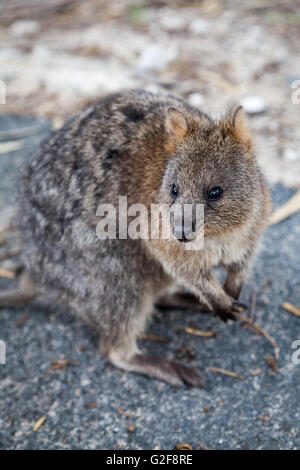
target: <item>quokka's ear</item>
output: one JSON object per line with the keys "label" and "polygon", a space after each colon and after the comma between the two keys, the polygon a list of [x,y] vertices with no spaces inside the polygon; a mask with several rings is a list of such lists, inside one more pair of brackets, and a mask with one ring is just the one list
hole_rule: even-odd
{"label": "quokka's ear", "polygon": [[225,117],[226,124],[232,129],[234,134],[239,141],[244,144],[250,153],[253,149],[253,145],[250,134],[245,113],[242,106],[238,106],[231,110]]}
{"label": "quokka's ear", "polygon": [[175,108],[169,108],[167,112],[166,121],[166,128],[169,133],[171,138],[177,143],[181,142],[185,137],[188,131],[189,126],[187,120],[182,112]]}

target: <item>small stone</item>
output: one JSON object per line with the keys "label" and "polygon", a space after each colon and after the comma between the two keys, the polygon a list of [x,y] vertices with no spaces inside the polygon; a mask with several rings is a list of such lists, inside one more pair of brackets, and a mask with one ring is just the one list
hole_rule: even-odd
{"label": "small stone", "polygon": [[161,70],[165,68],[167,64],[167,59],[166,55],[163,50],[158,44],[153,44],[146,47],[142,52],[139,61],[139,67],[143,69]]}
{"label": "small stone", "polygon": [[264,101],[261,97],[257,96],[247,96],[249,97],[245,97],[241,102],[241,106],[242,105],[246,113],[251,114],[255,114],[262,113],[266,110],[266,105]]}
{"label": "small stone", "polygon": [[208,21],[201,18],[195,18],[190,25],[189,30],[193,33],[199,35],[207,33],[209,30],[210,25]]}
{"label": "small stone", "polygon": [[200,107],[203,103],[204,99],[202,95],[199,93],[195,93],[197,92],[190,94],[188,97],[188,101],[190,105],[196,107]]}
{"label": "small stone", "polygon": [[84,387],[89,386],[90,384],[90,380],[87,378],[82,378],[81,382],[81,386]]}
{"label": "small stone", "polygon": [[299,159],[299,155],[295,150],[288,148],[286,150],[285,148],[283,155],[285,160],[290,161],[290,162],[295,161]]}
{"label": "small stone", "polygon": [[254,390],[259,391],[261,389],[261,385],[260,385],[258,376],[254,376],[253,381],[253,386]]}
{"label": "small stone", "polygon": [[35,21],[31,20],[21,20],[14,22],[10,27],[10,31],[13,36],[17,37],[30,36],[38,32],[40,29],[39,23]]}
{"label": "small stone", "polygon": [[173,31],[177,32],[181,30],[185,27],[186,23],[185,19],[183,18],[181,14],[174,10],[167,9],[163,9],[161,13],[160,23],[163,28],[168,31]]}

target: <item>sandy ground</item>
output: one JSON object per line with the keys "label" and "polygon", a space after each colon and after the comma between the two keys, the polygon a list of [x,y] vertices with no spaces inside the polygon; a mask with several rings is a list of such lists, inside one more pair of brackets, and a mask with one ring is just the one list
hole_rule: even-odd
{"label": "sandy ground", "polygon": [[[265,0],[228,1],[224,0],[200,1],[120,1],[90,0],[86,2],[71,0],[53,0],[45,3],[38,0],[1,0],[0,8],[0,78],[6,87],[6,105],[0,105],[0,112],[32,115],[51,118],[56,126],[60,126],[64,119],[109,92],[125,88],[139,87],[180,94],[195,105],[214,115],[222,113],[235,103],[246,103],[246,109],[255,113],[249,113],[258,156],[271,183],[279,182],[291,187],[300,186],[300,130],[299,126],[300,94],[300,64],[299,47],[300,1],[273,2]],[[252,96],[259,100],[256,104]]]}

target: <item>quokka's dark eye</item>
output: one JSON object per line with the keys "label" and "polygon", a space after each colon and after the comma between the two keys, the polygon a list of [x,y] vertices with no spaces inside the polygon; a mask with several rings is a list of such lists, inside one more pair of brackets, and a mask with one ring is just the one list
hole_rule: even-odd
{"label": "quokka's dark eye", "polygon": [[173,184],[171,188],[171,195],[174,199],[175,198],[178,196],[178,192],[177,188],[175,184]]}
{"label": "quokka's dark eye", "polygon": [[207,196],[209,201],[215,201],[221,198],[223,192],[222,188],[218,187],[214,187],[208,192]]}

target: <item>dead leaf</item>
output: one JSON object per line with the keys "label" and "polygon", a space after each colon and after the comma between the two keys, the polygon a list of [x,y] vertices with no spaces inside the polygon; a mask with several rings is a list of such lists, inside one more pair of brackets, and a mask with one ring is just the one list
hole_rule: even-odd
{"label": "dead leaf", "polygon": [[192,449],[191,445],[187,444],[179,444],[181,443],[177,444],[176,445],[174,448],[176,450],[192,450]]}
{"label": "dead leaf", "polygon": [[89,403],[85,406],[87,407],[85,408],[92,409],[96,408],[96,403]]}
{"label": "dead leaf", "polygon": [[259,413],[258,418],[266,422],[270,422],[271,418],[262,414],[260,414]]}
{"label": "dead leaf", "polygon": [[79,364],[78,362],[70,361],[64,358],[60,358],[62,359],[59,359],[52,361],[52,364],[48,372],[52,372],[59,369],[64,370],[69,366],[78,366]]}

